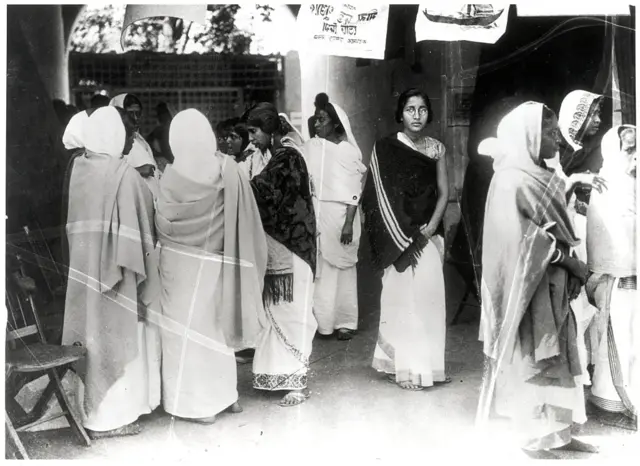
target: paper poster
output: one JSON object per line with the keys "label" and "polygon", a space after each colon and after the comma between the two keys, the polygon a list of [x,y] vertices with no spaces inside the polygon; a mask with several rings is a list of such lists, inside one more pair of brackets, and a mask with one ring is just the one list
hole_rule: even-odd
{"label": "paper poster", "polygon": [[548,4],[547,3],[539,4],[535,2],[520,4],[516,5],[517,12],[518,16],[599,16],[630,15],[630,9],[628,4],[620,4],[609,2],[579,2],[573,3],[560,1]]}
{"label": "paper poster", "polygon": [[384,59],[389,9],[389,5],[363,4],[343,4],[307,4],[302,6],[299,12],[297,21],[298,29],[299,51],[358,58]]}
{"label": "paper poster", "polygon": [[121,36],[121,46],[124,34],[128,27],[135,22],[146,18],[159,17],[172,17],[179,18],[185,21],[195,22],[206,26],[206,17],[207,5],[166,5],[146,4],[144,5],[127,5],[126,7]]}
{"label": "paper poster", "polygon": [[444,6],[425,4],[420,4],[415,26],[416,30],[416,41],[434,40],[443,41],[469,41],[493,44],[503,35],[506,29],[509,10],[509,4],[448,4]]}

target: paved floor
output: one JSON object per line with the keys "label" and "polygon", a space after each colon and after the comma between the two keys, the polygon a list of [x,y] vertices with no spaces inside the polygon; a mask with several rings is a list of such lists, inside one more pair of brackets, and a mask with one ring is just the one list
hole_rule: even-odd
{"label": "paved floor", "polygon": [[[406,392],[389,383],[370,367],[376,336],[375,313],[363,316],[364,328],[353,341],[319,340],[314,344],[310,387],[313,395],[304,405],[282,409],[277,403],[282,395],[257,392],[251,388],[250,365],[239,365],[239,391],[244,413],[221,415],[216,424],[206,427],[172,419],[160,410],[141,420],[146,431],[135,437],[94,441],[90,448],[79,447],[68,428],[24,434],[25,446],[34,459],[63,459],[156,460],[191,461],[195,458],[211,459],[230,458],[244,462],[261,455],[261,460],[277,458],[293,461],[299,456],[305,460],[344,460],[397,462],[403,460],[425,462],[434,458],[481,460],[485,459],[526,459],[516,446],[509,425],[495,420],[487,431],[478,432],[473,425],[481,379],[482,358],[481,347],[477,340],[477,309],[469,307],[457,326],[449,327],[446,360],[453,383],[419,392]],[[606,427],[591,419],[578,433],[581,439],[601,446],[601,453],[597,455],[562,453],[563,458],[624,459],[634,452],[638,454],[638,438],[628,431]],[[458,278],[448,275],[449,307],[455,309],[460,298]]]}

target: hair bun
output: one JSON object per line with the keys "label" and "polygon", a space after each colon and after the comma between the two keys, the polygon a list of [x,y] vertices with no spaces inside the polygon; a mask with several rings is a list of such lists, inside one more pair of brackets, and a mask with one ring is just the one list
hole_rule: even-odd
{"label": "hair bun", "polygon": [[315,106],[319,107],[323,107],[327,105],[329,102],[329,96],[325,93],[318,93],[315,99]]}

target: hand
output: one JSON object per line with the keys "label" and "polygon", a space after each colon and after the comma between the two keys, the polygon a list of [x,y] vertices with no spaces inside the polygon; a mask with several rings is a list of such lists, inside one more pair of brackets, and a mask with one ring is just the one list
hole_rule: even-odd
{"label": "hand", "polygon": [[572,301],[576,299],[579,295],[581,290],[582,285],[579,278],[569,274],[568,283],[568,290],[569,300]]}
{"label": "hand", "polygon": [[143,178],[147,178],[153,176],[156,167],[150,164],[146,164],[144,165],[136,168],[136,169]]}
{"label": "hand", "polygon": [[348,222],[344,224],[341,235],[341,239],[340,240],[342,244],[347,245],[351,243],[353,239],[353,228],[352,224]]}
{"label": "hand", "polygon": [[425,226],[421,227],[420,231],[424,236],[428,241],[435,233],[435,228],[431,227],[428,226],[430,225],[423,225]]}
{"label": "hand", "polygon": [[576,184],[590,186],[597,190],[601,194],[607,187],[607,183],[604,178],[592,173],[589,172],[585,173],[581,173],[572,175],[573,179]]}
{"label": "hand", "polygon": [[582,261],[576,258],[571,258],[571,263],[570,270],[572,275],[579,280],[582,285],[586,284],[589,273],[588,266]]}

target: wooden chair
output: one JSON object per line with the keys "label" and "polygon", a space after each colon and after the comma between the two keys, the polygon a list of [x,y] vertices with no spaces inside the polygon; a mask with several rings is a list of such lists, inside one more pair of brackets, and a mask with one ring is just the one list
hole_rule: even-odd
{"label": "wooden chair", "polygon": [[[28,459],[28,455],[17,433],[63,416],[67,419],[74,433],[85,446],[90,446],[90,440],[82,424],[79,416],[71,406],[61,382],[71,364],[85,358],[86,349],[78,346],[63,346],[47,344],[34,301],[33,294],[36,290],[35,282],[24,273],[24,269],[19,256],[14,258],[15,268],[7,270],[6,293],[7,318],[5,376],[6,397],[5,422],[7,434],[21,458]],[[49,383],[32,410],[27,414],[15,399],[16,395],[25,383],[42,374],[48,375]],[[62,411],[58,414],[43,416],[53,394],[57,399]]]}

